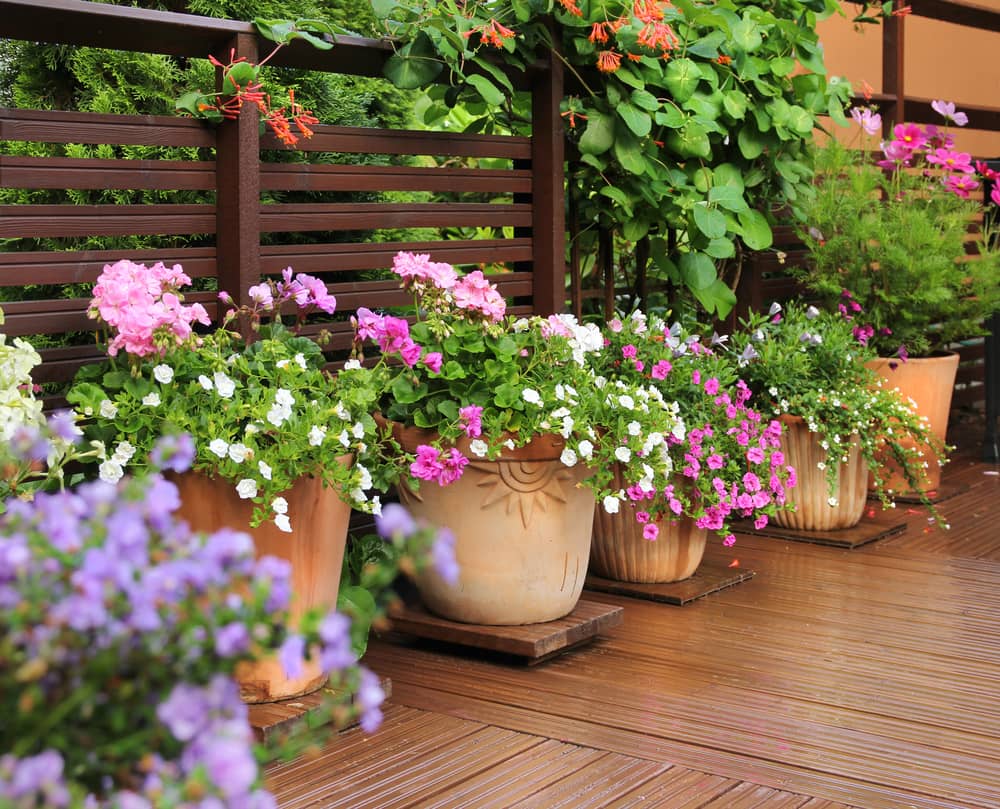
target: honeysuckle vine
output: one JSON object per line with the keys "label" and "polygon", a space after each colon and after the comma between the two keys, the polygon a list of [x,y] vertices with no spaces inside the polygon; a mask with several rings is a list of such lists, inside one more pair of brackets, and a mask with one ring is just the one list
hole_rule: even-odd
{"label": "honeysuckle vine", "polygon": [[566,67],[568,89],[561,106],[570,156],[569,190],[583,228],[580,239],[589,247],[602,227],[632,244],[648,236],[653,271],[691,294],[708,313],[726,314],[735,301],[726,267],[738,266],[742,249],[764,250],[772,244],[772,212],[807,195],[812,176],[807,150],[820,114],[843,120],[843,107],[852,90],[846,81],[827,77],[815,28],[817,20],[840,10],[835,0],[788,0],[766,3],[737,0],[660,2],[644,0],[375,0],[374,8],[399,46],[385,72],[399,87],[425,87],[435,100],[425,119],[432,120],[460,103],[475,116],[469,131],[525,131],[530,115],[503,67],[524,71],[546,51],[553,51]]}

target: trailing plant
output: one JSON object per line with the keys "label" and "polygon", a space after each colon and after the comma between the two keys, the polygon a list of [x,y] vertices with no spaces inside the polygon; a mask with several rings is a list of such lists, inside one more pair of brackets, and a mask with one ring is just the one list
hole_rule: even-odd
{"label": "trailing plant", "polygon": [[612,381],[642,382],[656,387],[665,400],[672,403],[684,427],[666,436],[665,448],[675,475],[663,490],[628,489],[626,504],[652,526],[646,538],[656,538],[656,522],[690,517],[698,527],[715,531],[728,546],[736,542],[729,524],[735,519],[752,519],[759,529],[786,503],[786,488],[795,485],[795,470],[787,466],[778,448],[782,426],[748,404],[752,394],[725,349],[725,338],[716,335],[708,341],[677,323],[670,325],[660,318],[637,311],[611,319],[605,331],[605,350],[587,355],[596,372]]}
{"label": "trailing plant", "polygon": [[[734,334],[729,347],[753,393],[752,405],[771,419],[788,415],[801,418],[818,439],[825,456],[819,465],[827,480],[831,507],[837,505],[835,498],[839,464],[846,461],[852,442],[856,442],[884,508],[893,506],[892,492],[886,489],[886,457],[891,458],[903,474],[911,490],[925,492],[928,461],[919,447],[930,447],[936,456],[935,463],[945,463],[947,449],[897,391],[883,387],[884,381],[863,364],[876,355],[869,342],[859,339],[850,317],[791,301],[784,308],[774,303],[768,313],[752,313],[741,332]],[[928,500],[924,498],[936,519],[944,524]]]}
{"label": "trailing plant", "polygon": [[461,103],[477,116],[468,131],[524,131],[530,117],[523,97],[516,94],[507,70],[524,71],[548,51],[566,67],[568,90],[561,107],[571,151],[570,191],[590,245],[598,229],[616,231],[631,243],[650,236],[649,254],[658,273],[693,296],[708,313],[726,314],[736,300],[718,267],[739,257],[744,247],[758,251],[772,245],[772,211],[808,197],[812,176],[808,149],[819,114],[841,120],[850,85],[837,77],[828,80],[814,24],[839,8],[833,0],[792,0],[767,6],[745,0],[658,2],[654,0],[548,0],[530,3],[519,0],[380,0],[373,6],[399,45],[385,72],[401,88],[441,83],[430,91],[438,101],[424,117],[430,119]]}
{"label": "trailing plant", "polygon": [[[970,227],[983,205],[972,197],[983,179],[996,179],[996,173],[957,149],[950,129],[904,123],[894,126],[893,138],[882,143],[878,163],[867,153],[832,141],[819,152],[821,179],[815,197],[806,205],[802,237],[809,248],[809,266],[797,270],[794,275],[832,307],[836,306],[853,322],[859,339],[870,343],[881,356],[927,356],[945,349],[954,341],[984,334],[984,320],[1000,308],[1000,246],[997,221],[987,213],[981,228]],[[871,107],[854,109],[862,146],[880,130],[881,118]],[[932,104],[948,123],[963,126],[968,118],[951,103],[936,101]],[[1000,201],[1000,193],[994,185],[993,198]]]}

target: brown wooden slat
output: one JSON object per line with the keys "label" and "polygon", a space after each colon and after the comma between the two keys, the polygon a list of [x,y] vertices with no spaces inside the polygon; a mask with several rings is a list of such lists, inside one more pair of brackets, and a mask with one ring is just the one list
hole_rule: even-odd
{"label": "brown wooden slat", "polygon": [[213,205],[193,205],[150,204],[142,205],[0,205],[0,237],[20,238],[145,235],[213,234],[216,228],[215,209]]}
{"label": "brown wooden slat", "polygon": [[210,247],[169,249],[45,252],[0,253],[0,286],[10,286],[32,284],[69,284],[94,282],[102,271],[104,266],[125,259],[150,265],[160,262],[169,265],[180,263],[190,278],[215,276],[215,247]]}
{"label": "brown wooden slat", "polygon": [[[382,154],[453,156],[480,158],[502,158],[527,160],[531,158],[530,138],[518,136],[484,135],[444,132],[376,129],[372,128],[328,126],[316,126],[313,137],[299,142],[297,148],[303,151],[313,151]],[[266,133],[262,138],[262,148],[284,149],[271,133]]]}
{"label": "brown wooden slat", "polygon": [[[261,232],[324,231],[382,229],[413,227],[482,226],[528,226],[531,221],[531,206],[520,204],[458,203],[411,203],[389,204],[368,203],[358,204],[341,203],[337,204],[286,204],[261,206]],[[189,232],[206,232],[193,229]]]}
{"label": "brown wooden slat", "polygon": [[909,4],[914,15],[920,16],[983,30],[1000,31],[1000,9],[987,7],[988,0],[978,3],[963,2],[963,0],[912,0]]}
{"label": "brown wooden slat", "polygon": [[529,261],[532,256],[532,241],[528,238],[490,240],[459,240],[428,242],[393,242],[358,244],[352,243],[339,243],[315,245],[266,245],[261,247],[262,272],[276,273],[291,265],[295,270],[309,273],[390,268],[395,254],[404,251],[430,255],[433,260],[460,265],[477,264],[487,259],[491,263],[512,264],[519,261]]}
{"label": "brown wooden slat", "polygon": [[51,189],[138,189],[161,190],[215,190],[215,163],[203,161],[114,160],[64,158],[10,157],[0,156],[0,182],[4,188]]}
{"label": "brown wooden slat", "polygon": [[144,115],[131,116],[68,111],[4,109],[0,107],[0,140],[26,141],[56,143],[73,143],[172,146],[215,147],[215,130],[204,123],[177,117]]}
{"label": "brown wooden slat", "polygon": [[474,192],[501,194],[531,193],[531,171],[518,170],[373,166],[289,164],[264,163],[261,168],[261,190],[330,191],[384,191],[388,190]]}

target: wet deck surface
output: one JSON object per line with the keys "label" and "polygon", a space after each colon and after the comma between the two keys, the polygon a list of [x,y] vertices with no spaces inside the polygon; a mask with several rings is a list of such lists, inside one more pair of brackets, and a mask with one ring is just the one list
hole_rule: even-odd
{"label": "wet deck surface", "polygon": [[1000,807],[1000,480],[996,466],[977,463],[978,446],[971,440],[946,470],[946,480],[963,490],[940,506],[952,530],[929,532],[923,508],[899,505],[906,533],[851,550],[741,534],[732,550],[710,541],[708,559],[753,568],[756,577],[681,607],[589,591],[586,598],[625,607],[624,624],[593,643],[531,668],[484,658],[477,653],[375,641],[366,663],[392,680],[393,697],[382,729],[368,738],[357,730],[345,731],[319,757],[271,768],[268,780],[282,807],[701,807],[834,809],[840,807]]}

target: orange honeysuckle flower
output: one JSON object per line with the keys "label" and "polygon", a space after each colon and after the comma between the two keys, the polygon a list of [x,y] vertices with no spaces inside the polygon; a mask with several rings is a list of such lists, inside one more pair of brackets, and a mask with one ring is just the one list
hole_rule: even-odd
{"label": "orange honeysuckle flower", "polygon": [[560,5],[569,13],[575,16],[582,17],[583,13],[577,5],[575,0],[559,0]]}
{"label": "orange honeysuckle flower", "polygon": [[902,17],[910,15],[912,12],[912,8],[909,6],[899,6],[892,11],[892,16],[897,17]]}
{"label": "orange honeysuckle flower", "polygon": [[727,55],[720,55],[715,61],[721,65],[727,65],[732,62],[732,58]]}
{"label": "orange honeysuckle flower", "polygon": [[873,93],[875,89],[866,81],[862,80],[862,94],[865,101],[870,101]]}
{"label": "orange honeysuckle flower", "polygon": [[606,43],[608,40],[607,23],[599,23],[601,22],[593,24],[588,40],[593,43]]}
{"label": "orange honeysuckle flower", "polygon": [[597,62],[597,68],[602,72],[610,74],[616,72],[620,67],[622,56],[620,53],[611,50],[599,51]]}
{"label": "orange honeysuckle flower", "polygon": [[678,42],[678,38],[669,25],[661,22],[648,22],[640,32],[637,39],[639,44],[654,50],[659,50],[665,53],[673,49]]}
{"label": "orange honeysuckle flower", "polygon": [[613,33],[617,33],[621,28],[631,24],[631,19],[627,15],[623,15],[613,21],[606,23]]}
{"label": "orange honeysuckle flower", "polygon": [[633,62],[637,62],[641,61],[642,57],[641,55],[630,52],[625,54],[628,60]]}
{"label": "orange honeysuckle flower", "polygon": [[641,21],[647,24],[660,21],[664,19],[664,13],[658,0],[634,0],[633,7],[633,14]]}

